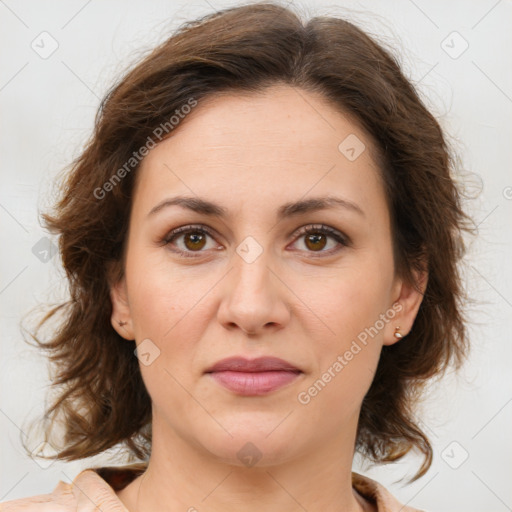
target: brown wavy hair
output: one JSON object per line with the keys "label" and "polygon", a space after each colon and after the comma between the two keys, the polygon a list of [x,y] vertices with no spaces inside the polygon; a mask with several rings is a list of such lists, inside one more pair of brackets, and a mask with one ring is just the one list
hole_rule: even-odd
{"label": "brown wavy hair", "polygon": [[[113,176],[149,140],[155,129],[165,123],[193,98],[199,104],[209,97],[232,92],[257,93],[272,85],[283,84],[322,95],[336,109],[360,125],[376,148],[390,211],[396,272],[407,281],[414,284],[414,271],[428,268],[428,283],[416,320],[406,340],[383,348],[372,385],[363,400],[357,431],[356,451],[378,464],[398,460],[414,448],[423,455],[423,463],[411,482],[424,475],[432,464],[433,448],[413,414],[430,378],[443,374],[451,364],[459,370],[469,351],[460,265],[464,252],[463,233],[470,230],[468,217],[462,209],[462,193],[453,180],[457,162],[442,130],[402,71],[397,58],[358,27],[342,18],[317,16],[304,23],[294,11],[267,1],[226,9],[185,24],[143,58],[109,89],[97,112],[93,134],[79,156],[71,164],[53,212],[41,214],[47,229],[59,237],[59,249],[69,285],[69,301],[51,306],[30,336],[48,353],[56,399],[46,410],[45,440],[58,449],[52,458],[70,461],[90,457],[114,447],[123,449],[128,460],[147,461],[151,450],[151,400],[144,386],[133,345],[121,338],[111,325],[110,285],[123,275],[124,250],[137,164],[114,183]],[[38,337],[40,328],[53,317],[58,323],[45,343]],[[50,438],[58,419],[63,429],[60,444]]]}

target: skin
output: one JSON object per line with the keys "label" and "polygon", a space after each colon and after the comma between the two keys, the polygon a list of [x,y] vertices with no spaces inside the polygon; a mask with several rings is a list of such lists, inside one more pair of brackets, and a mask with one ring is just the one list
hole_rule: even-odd
{"label": "skin", "polygon": [[[131,512],[190,510],[243,511],[368,511],[376,509],[352,488],[351,473],[357,424],[362,400],[371,384],[383,345],[396,344],[395,327],[405,336],[412,326],[423,296],[396,274],[393,260],[389,213],[378,168],[371,155],[372,141],[356,124],[326,103],[321,96],[286,86],[273,86],[260,95],[218,95],[195,107],[168,138],[151,150],[139,169],[130,220],[124,278],[111,286],[112,324],[120,335],[139,344],[148,337],[161,352],[149,365],[140,364],[143,378],[153,404],[153,448],[147,472],[117,494]],[[222,387],[203,372],[216,361],[235,354],[251,358],[269,355],[287,360],[304,371],[295,381],[262,397],[240,396]],[[308,389],[351,345],[359,333],[398,303],[401,309],[306,406],[297,400],[298,393]],[[358,205],[365,214],[339,207],[276,220],[276,210],[285,203],[325,195],[341,197]],[[148,216],[148,212],[162,200],[178,195],[199,196],[227,208],[229,215],[225,220],[193,212],[175,205]],[[207,225],[215,234],[200,245],[181,233],[169,246],[161,242],[172,229],[191,224]],[[308,246],[308,234],[297,235],[299,228],[313,224],[325,224],[351,238],[350,246],[342,246],[328,234]],[[354,133],[367,147],[353,162],[338,150],[339,143]],[[264,252],[249,264],[235,250],[250,235]],[[236,454],[248,441],[254,444],[263,457],[252,467],[245,466]],[[172,251],[177,248],[193,254],[189,258]],[[424,291],[426,275],[416,275]]]}

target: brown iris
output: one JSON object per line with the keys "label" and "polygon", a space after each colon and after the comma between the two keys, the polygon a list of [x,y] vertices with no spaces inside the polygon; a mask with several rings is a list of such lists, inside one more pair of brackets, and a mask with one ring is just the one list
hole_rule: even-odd
{"label": "brown iris", "polygon": [[[192,250],[201,249],[204,247],[206,238],[204,233],[195,232],[191,232],[184,235],[184,242],[188,250]],[[190,246],[188,242],[190,242]]]}
{"label": "brown iris", "polygon": [[317,233],[315,234],[308,234],[306,237],[306,245],[309,249],[314,250],[320,250],[324,248],[326,243],[326,235],[321,233]]}

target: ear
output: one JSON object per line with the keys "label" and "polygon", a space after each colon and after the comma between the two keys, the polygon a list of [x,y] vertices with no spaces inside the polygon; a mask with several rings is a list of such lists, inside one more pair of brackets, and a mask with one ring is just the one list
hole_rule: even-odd
{"label": "ear", "polygon": [[394,317],[386,324],[384,335],[383,345],[392,345],[402,339],[395,337],[396,328],[399,327],[398,331],[404,339],[412,328],[414,322],[422,301],[427,286],[428,278],[428,273],[425,269],[421,271],[413,271],[414,283],[405,282],[402,278],[397,278],[394,285],[393,294],[394,300],[392,308],[396,313]]}
{"label": "ear", "polygon": [[[125,276],[119,277],[119,274],[115,282],[112,277],[109,279],[110,295],[112,306],[111,324],[119,335],[128,340],[133,340],[135,339],[131,312],[128,300]],[[115,273],[114,267],[110,267],[108,272],[110,277]]]}

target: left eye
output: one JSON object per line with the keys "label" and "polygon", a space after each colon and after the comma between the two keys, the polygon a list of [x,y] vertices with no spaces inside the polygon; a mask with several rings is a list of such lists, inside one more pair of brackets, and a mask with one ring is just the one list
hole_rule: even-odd
{"label": "left eye", "polygon": [[336,230],[327,226],[321,225],[313,225],[301,229],[296,235],[300,237],[304,236],[304,244],[309,251],[308,252],[332,253],[337,251],[335,243],[334,245],[334,249],[323,250],[327,244],[328,239],[334,240],[338,245],[345,246],[349,245],[348,239],[346,237]]}
{"label": "left eye", "polygon": [[[187,257],[195,257],[195,253],[202,253],[207,243],[207,236],[213,239],[214,235],[210,231],[203,226],[184,226],[171,231],[162,242],[165,245],[170,245],[175,247],[174,251],[179,253]],[[335,229],[322,225],[315,226],[307,226],[299,230],[294,236],[296,238],[304,237],[304,243],[307,252],[331,253],[337,251],[336,245],[344,246],[348,246],[349,242],[347,238]],[[324,251],[329,239],[334,240],[334,250],[332,247]],[[173,242],[182,238],[182,246]],[[209,249],[217,247],[215,245]]]}

